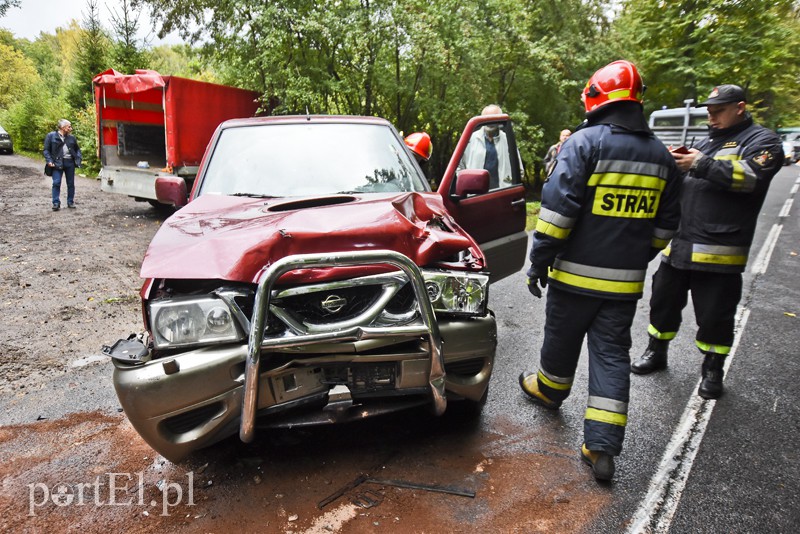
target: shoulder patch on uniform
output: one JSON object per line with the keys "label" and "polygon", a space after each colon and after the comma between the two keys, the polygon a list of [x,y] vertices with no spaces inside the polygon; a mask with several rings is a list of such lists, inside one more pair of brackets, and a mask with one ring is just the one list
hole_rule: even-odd
{"label": "shoulder patch on uniform", "polygon": [[767,150],[763,150],[761,153],[753,158],[753,162],[763,167],[770,161],[773,159],[773,155]]}
{"label": "shoulder patch on uniform", "polygon": [[738,146],[738,142],[736,141],[730,141],[726,143],[725,143],[722,148],[734,148]]}

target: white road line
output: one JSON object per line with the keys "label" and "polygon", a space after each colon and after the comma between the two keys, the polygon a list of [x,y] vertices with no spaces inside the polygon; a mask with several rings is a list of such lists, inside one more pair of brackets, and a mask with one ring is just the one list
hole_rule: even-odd
{"label": "white road line", "polygon": [[789,215],[789,212],[793,203],[793,200],[794,199],[790,198],[785,201],[783,207],[778,215],[779,218],[786,217]]}
{"label": "white road line", "polygon": [[775,224],[771,229],[758,254],[751,268],[751,272],[754,274],[764,274],[766,271],[772,254],[782,229],[782,225]]}
{"label": "white road line", "polygon": [[[708,424],[716,401],[705,401],[693,393],[662,458],[660,466],[651,480],[649,490],[633,517],[627,532],[631,534],[666,534],[669,530],[683,492],[696,455]],[[736,337],[724,367],[727,374],[749,317],[750,311],[740,307],[736,322]]]}
{"label": "white road line", "polygon": [[797,193],[798,189],[800,189],[800,184],[797,184],[797,183],[793,185],[790,191],[790,196],[792,196]]}

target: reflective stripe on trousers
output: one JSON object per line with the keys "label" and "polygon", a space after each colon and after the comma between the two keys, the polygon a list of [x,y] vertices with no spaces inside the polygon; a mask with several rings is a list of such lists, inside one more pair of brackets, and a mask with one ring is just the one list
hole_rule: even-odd
{"label": "reflective stripe on trousers", "polygon": [[630,329],[636,308],[636,301],[597,298],[573,293],[551,286],[547,293],[545,334],[541,352],[538,384],[541,392],[553,401],[563,400],[569,395],[580,355],[583,339],[587,338],[589,357],[589,399],[584,422],[584,441],[589,449],[617,455],[621,452],[627,420],[627,405],[629,396],[630,366],[629,352],[631,344]]}
{"label": "reflective stripe on trousers", "polygon": [[682,311],[688,303],[688,296],[691,291],[697,325],[696,344],[701,351],[709,353],[728,354],[733,343],[736,310],[742,293],[742,275],[737,273],[723,273],[678,269],[665,262],[661,262],[657,271],[653,276],[648,333],[657,339],[670,340],[674,338],[680,327],[682,320]]}

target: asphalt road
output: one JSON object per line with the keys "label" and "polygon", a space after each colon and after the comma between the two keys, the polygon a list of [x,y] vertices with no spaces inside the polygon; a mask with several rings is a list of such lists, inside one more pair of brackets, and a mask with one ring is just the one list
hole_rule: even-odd
{"label": "asphalt road", "polygon": [[[702,359],[693,342],[696,329],[691,303],[684,312],[682,328],[670,348],[669,369],[649,376],[632,375],[630,410],[625,449],[617,461],[617,474],[610,488],[611,502],[586,527],[585,532],[758,533],[797,532],[800,521],[800,456],[797,444],[800,434],[800,408],[797,403],[800,359],[800,219],[796,203],[800,166],[784,167],[774,180],[762,211],[744,282],[744,295],[740,306],[739,341],[725,380],[726,395],[716,401],[703,401],[696,395]],[[562,406],[560,416],[552,417],[527,404],[516,389],[516,376],[525,367],[536,368],[541,339],[544,304],[519,290],[524,281],[522,274],[494,285],[492,297],[501,323],[499,355],[488,410],[490,414],[510,416],[517,425],[542,428],[540,440],[529,446],[547,449],[579,447],[582,436],[582,420],[587,388],[585,346],[572,395]],[[649,283],[634,320],[632,358],[641,354],[647,343]],[[780,227],[765,273],[753,274],[752,268],[773,227]],[[658,258],[651,263],[649,276],[657,269]],[[555,422],[559,432],[544,432]]]}

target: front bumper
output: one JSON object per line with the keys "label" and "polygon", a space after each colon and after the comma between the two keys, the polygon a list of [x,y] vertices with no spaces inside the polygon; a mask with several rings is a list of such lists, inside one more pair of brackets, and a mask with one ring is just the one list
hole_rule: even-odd
{"label": "front bumper", "polygon": [[[248,343],[203,348],[136,365],[115,359],[114,384],[123,409],[138,433],[158,452],[174,462],[197,450],[238,432],[244,441],[252,439],[255,426],[292,426],[340,422],[367,417],[422,404],[432,404],[436,413],[445,411],[446,397],[481,401],[489,384],[496,347],[496,323],[491,313],[475,318],[435,318],[417,267],[402,255],[385,251],[331,256],[292,256],[267,268],[259,286]],[[263,334],[264,310],[269,309],[270,287],[283,273],[302,265],[348,265],[373,262],[377,259],[401,267],[415,284],[423,324],[387,328],[355,327],[336,332],[266,340]]]}

